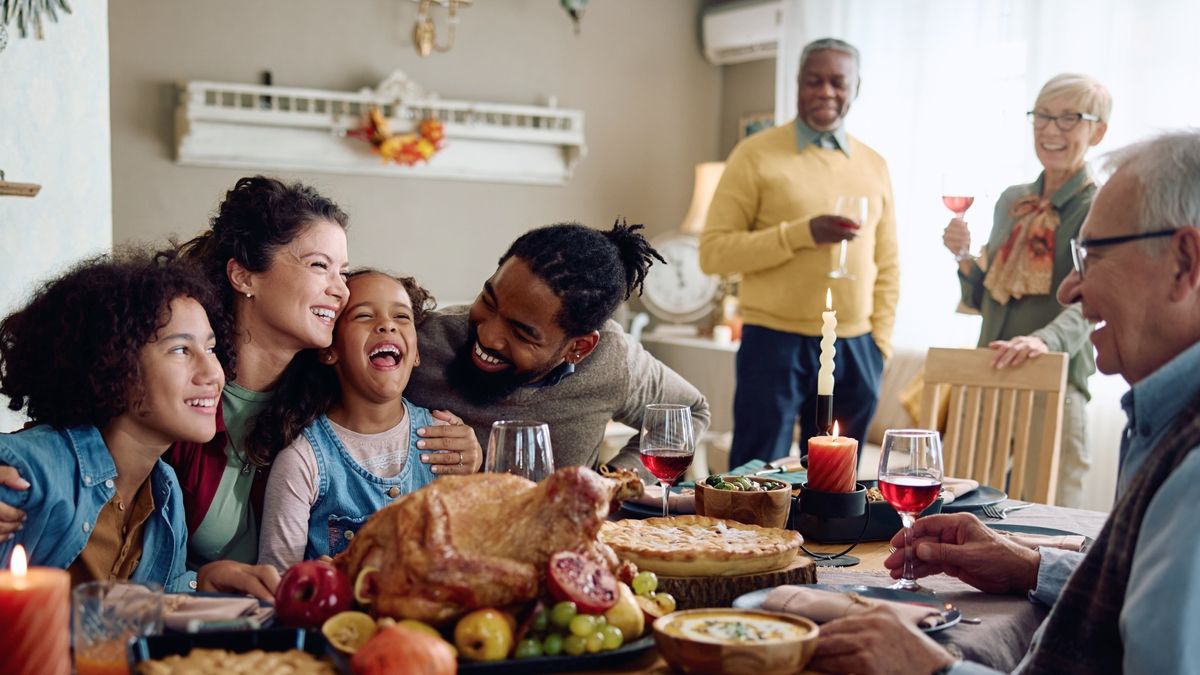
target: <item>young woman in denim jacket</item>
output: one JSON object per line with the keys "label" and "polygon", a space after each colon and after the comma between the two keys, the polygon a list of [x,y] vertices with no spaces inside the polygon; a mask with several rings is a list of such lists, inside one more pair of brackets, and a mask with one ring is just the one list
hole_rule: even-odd
{"label": "young woman in denim jacket", "polygon": [[309,369],[310,383],[296,391],[298,396],[278,396],[262,415],[258,429],[273,432],[249,439],[271,447],[291,442],[276,458],[267,486],[259,562],[283,570],[300,560],[335,555],[347,546],[361,525],[379,509],[435,479],[431,465],[418,460],[418,430],[435,422],[429,410],[411,404],[402,397],[413,368],[420,364],[416,327],[435,301],[412,278],[397,278],[371,269],[350,274],[348,303],[336,324],[331,348],[321,350]]}
{"label": "young woman in denim jacket", "polygon": [[[36,426],[11,434],[0,434],[0,463],[16,468],[29,484],[23,491],[0,486],[0,498],[28,513],[21,529],[0,546],[0,556],[6,563],[16,543],[24,546],[32,564],[69,569],[73,583],[126,578],[162,584],[170,592],[196,589],[196,574],[185,567],[187,534],[182,496],[174,471],[159,458],[176,441],[204,442],[215,434],[215,409],[225,378],[218,355],[229,353],[228,331],[214,331],[208,317],[221,315],[215,295],[201,273],[191,266],[162,257],[133,253],[87,260],[37,291],[29,304],[0,322],[0,393],[9,397],[11,410],[25,410]],[[221,580],[233,568],[219,564],[204,590],[230,590]]]}

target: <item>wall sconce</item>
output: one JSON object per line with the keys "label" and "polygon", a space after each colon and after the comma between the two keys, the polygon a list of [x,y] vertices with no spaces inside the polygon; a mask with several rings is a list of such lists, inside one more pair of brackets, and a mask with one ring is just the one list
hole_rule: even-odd
{"label": "wall sconce", "polygon": [[[459,6],[467,6],[471,5],[471,0],[413,0],[419,4],[413,31],[413,43],[420,57],[429,57],[433,51],[446,52],[451,49],[455,41],[458,18],[457,14]],[[436,30],[432,15],[432,7],[434,3],[448,7],[448,41],[443,45],[437,44],[436,35]]]}

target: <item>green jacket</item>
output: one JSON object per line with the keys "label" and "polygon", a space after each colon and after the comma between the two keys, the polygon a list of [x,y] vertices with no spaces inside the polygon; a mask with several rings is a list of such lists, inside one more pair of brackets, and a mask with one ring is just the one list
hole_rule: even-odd
{"label": "green jacket", "polygon": [[[1075,175],[1052,196],[1051,202],[1059,213],[1060,221],[1056,235],[1051,291],[1049,295],[1030,295],[1001,304],[996,302],[984,286],[984,274],[977,264],[972,264],[969,276],[958,273],[964,305],[980,310],[983,320],[978,345],[985,348],[992,340],[1005,340],[1024,335],[1041,338],[1051,351],[1068,353],[1069,357],[1068,382],[1090,399],[1086,380],[1095,370],[1094,352],[1089,340],[1090,328],[1077,303],[1065,308],[1056,301],[1055,291],[1072,269],[1069,240],[1077,236],[1097,190],[1086,167]],[[989,252],[998,251],[1008,239],[1015,223],[1009,212],[1011,205],[1021,198],[1042,193],[1044,173],[1033,183],[1007,188],[997,201],[992,229],[987,246]]]}

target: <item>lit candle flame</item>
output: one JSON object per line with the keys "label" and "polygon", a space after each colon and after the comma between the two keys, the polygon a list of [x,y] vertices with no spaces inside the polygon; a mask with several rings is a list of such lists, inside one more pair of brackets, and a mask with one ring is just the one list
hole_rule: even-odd
{"label": "lit candle flame", "polygon": [[833,425],[832,432],[832,436],[836,437],[839,436],[839,426],[838,422],[835,421]]}
{"label": "lit candle flame", "polygon": [[832,308],[831,293],[831,289],[827,288],[826,301],[826,310],[831,312]]}
{"label": "lit candle flame", "polygon": [[14,576],[21,578],[25,577],[27,573],[27,558],[25,550],[22,545],[16,545],[13,551],[11,559],[11,570]]}

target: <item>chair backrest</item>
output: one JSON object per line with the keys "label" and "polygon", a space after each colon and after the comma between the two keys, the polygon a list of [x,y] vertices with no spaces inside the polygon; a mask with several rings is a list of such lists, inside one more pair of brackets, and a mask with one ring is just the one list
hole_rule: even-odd
{"label": "chair backrest", "polygon": [[[957,349],[931,348],[927,354],[921,424],[925,428],[936,428],[934,420],[941,396],[949,395],[950,405],[947,426],[943,439],[945,471],[948,476],[972,478],[985,485],[1003,486],[1011,464],[1008,487],[1009,495],[1053,505],[1056,491],[1068,358],[1064,353],[1044,354],[1019,366],[997,370],[991,366],[996,353],[989,349]],[[1032,452],[1037,459],[1036,484],[1027,487],[1027,460]],[[1040,391],[1045,403],[1035,408],[1035,397]],[[1031,438],[1039,425],[1041,438]],[[1035,413],[1040,413],[1041,425],[1035,424]]]}

